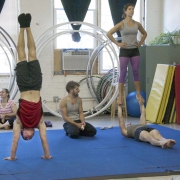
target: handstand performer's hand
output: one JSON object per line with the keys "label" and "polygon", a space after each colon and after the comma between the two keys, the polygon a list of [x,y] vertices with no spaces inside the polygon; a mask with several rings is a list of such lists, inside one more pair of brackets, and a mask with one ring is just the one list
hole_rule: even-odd
{"label": "handstand performer's hand", "polygon": [[17,160],[17,157],[14,158],[8,157],[7,157],[2,160],[7,160],[12,161]]}
{"label": "handstand performer's hand", "polygon": [[49,157],[43,156],[41,156],[42,159],[46,159],[47,160],[52,159],[52,156],[47,156]]}

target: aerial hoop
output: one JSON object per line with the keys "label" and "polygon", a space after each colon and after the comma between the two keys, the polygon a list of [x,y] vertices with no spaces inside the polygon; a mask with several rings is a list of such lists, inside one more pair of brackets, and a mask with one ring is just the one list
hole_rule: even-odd
{"label": "aerial hoop", "polygon": [[[87,67],[86,76],[87,85],[91,95],[94,99],[96,96],[95,89],[92,80],[92,70],[96,60],[99,54],[102,50],[104,48],[106,49],[111,59],[113,69],[115,69],[114,62],[115,61],[119,62],[117,54],[114,46],[111,42],[106,35],[106,31],[92,24],[87,23],[83,22],[73,21],[75,22],[69,22],[56,25],[52,27],[45,32],[35,41],[37,49],[37,57],[39,57],[41,53],[41,52],[51,41],[60,36],[64,34],[78,32],[86,34],[93,37],[94,38],[98,41],[99,45],[93,52],[90,57]],[[86,119],[93,117],[99,114],[104,111],[110,106],[117,96],[118,94],[118,78],[114,71],[112,73],[112,77],[110,87],[108,92],[102,101],[100,102],[97,101],[97,106],[91,108],[88,112],[84,113]],[[87,26],[93,30],[94,30],[94,32],[90,32],[82,30],[70,30],[53,33],[55,29],[61,26],[67,25],[70,24],[81,24]],[[58,117],[62,117],[59,113],[50,109],[46,104],[47,100],[42,100],[43,105],[49,112]],[[119,66],[118,69],[119,71]]]}
{"label": "aerial hoop", "polygon": [[2,39],[0,39],[0,47],[4,53],[7,59],[9,66],[10,70],[10,74],[9,83],[7,88],[9,91],[11,95],[10,96],[11,99],[14,99],[18,91],[18,88],[16,83],[15,71],[14,71],[16,64],[16,60],[17,48],[13,40],[7,32],[1,27],[0,28],[0,34],[2,37]]}
{"label": "aerial hoop", "polygon": [[[92,71],[94,66],[95,61],[99,54],[106,45],[107,47],[107,42],[109,43],[109,41],[107,41],[105,42],[104,42],[98,46],[97,47],[93,52],[90,59],[88,63],[86,74],[87,87],[88,85],[89,89],[92,89],[92,91],[90,91],[90,92],[92,96],[93,98],[95,93],[96,97],[97,97],[97,91],[96,93],[94,82],[92,80],[92,73],[93,75]],[[120,38],[122,37],[120,37],[116,38],[117,41],[122,39]],[[98,98],[94,99],[99,103],[99,102]],[[113,66],[113,69],[115,69],[114,67],[114,63],[112,62]],[[114,77],[114,73],[117,71],[113,71],[113,77]],[[91,68],[91,71],[88,70],[88,68]],[[112,60],[112,59],[111,57],[111,62]],[[117,58],[116,56],[115,58]],[[118,76],[117,78],[119,78]],[[114,79],[116,78],[112,78]],[[114,81],[113,83],[115,83]]]}

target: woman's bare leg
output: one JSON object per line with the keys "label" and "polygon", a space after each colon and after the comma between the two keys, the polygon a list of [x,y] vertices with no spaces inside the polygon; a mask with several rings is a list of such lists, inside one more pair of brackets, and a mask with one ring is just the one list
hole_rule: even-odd
{"label": "woman's bare leg", "polygon": [[140,93],[140,81],[134,81],[134,83],[136,91],[136,97],[138,100],[138,102],[139,100],[141,104],[144,104],[144,100]]}
{"label": "woman's bare leg", "polygon": [[119,95],[117,100],[117,104],[120,105],[124,104],[123,103],[123,98],[124,92],[123,94],[124,90],[124,83],[119,83],[118,87],[119,91]]}
{"label": "woman's bare leg", "polygon": [[140,124],[146,125],[147,124],[146,117],[146,110],[144,106],[144,104],[143,104],[139,101],[140,110],[141,114],[140,119]]}

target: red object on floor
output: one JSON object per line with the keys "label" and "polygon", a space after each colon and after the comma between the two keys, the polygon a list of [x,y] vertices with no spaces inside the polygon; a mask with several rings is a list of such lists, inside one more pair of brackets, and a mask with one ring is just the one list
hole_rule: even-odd
{"label": "red object on floor", "polygon": [[176,109],[177,123],[178,124],[180,125],[180,65],[176,65],[175,72],[175,103]]}

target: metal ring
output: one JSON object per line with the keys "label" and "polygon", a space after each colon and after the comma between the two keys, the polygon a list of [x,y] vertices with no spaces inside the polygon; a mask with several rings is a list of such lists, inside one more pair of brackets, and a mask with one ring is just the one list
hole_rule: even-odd
{"label": "metal ring", "polygon": [[[54,39],[57,37],[68,33],[79,32],[87,34],[95,38],[100,42],[105,44],[105,46],[104,46],[107,50],[110,56],[113,67],[114,69],[114,60],[112,54],[111,56],[111,51],[114,55],[114,57],[117,62],[118,62],[118,58],[114,47],[111,42],[106,35],[106,31],[92,24],[81,22],[76,21],[72,22],[69,22],[56,25],[53,27],[52,27],[45,32],[35,41],[37,49],[37,57],[39,57],[41,52],[46,46],[49,43]],[[91,110],[90,109],[91,113],[89,116],[85,116],[86,119],[90,118],[99,114],[105,110],[110,106],[117,96],[118,94],[118,84],[117,75],[116,77],[114,71],[113,74],[110,90],[109,88],[109,91],[103,100],[95,107],[94,106]],[[52,35],[47,35],[50,33],[52,34],[51,30],[52,31],[57,28],[64,25],[68,25],[66,24],[80,24],[88,26],[92,28],[96,31],[97,34],[86,31],[80,30],[74,30],[62,31]],[[48,112],[50,112],[56,116],[62,118],[62,116],[56,112],[52,110],[42,101],[44,107],[50,111]],[[90,61],[88,62],[87,71],[89,71],[90,64],[91,62]],[[89,59],[93,62],[95,58],[91,58]],[[94,111],[95,108],[97,112],[93,113]],[[96,57],[98,54],[94,56]],[[84,114],[86,115],[88,112]],[[107,103],[106,104],[106,105],[103,104]],[[108,100],[108,104],[107,102]]]}

